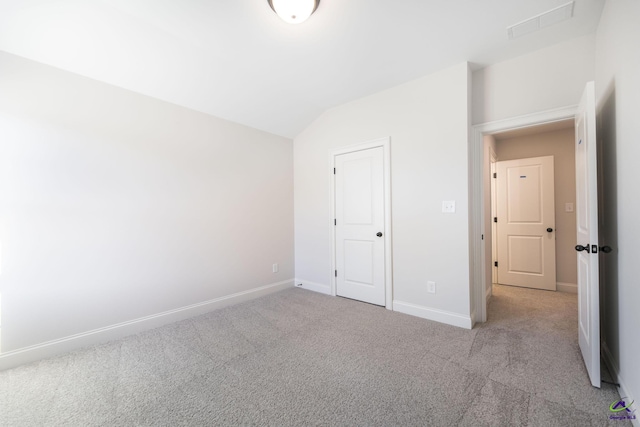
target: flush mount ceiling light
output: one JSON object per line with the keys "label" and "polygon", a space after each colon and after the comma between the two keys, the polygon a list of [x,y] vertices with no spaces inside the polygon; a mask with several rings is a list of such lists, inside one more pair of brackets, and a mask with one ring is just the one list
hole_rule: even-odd
{"label": "flush mount ceiling light", "polygon": [[301,23],[308,19],[318,7],[320,0],[268,0],[268,2],[271,7],[281,19],[288,23],[295,24]]}

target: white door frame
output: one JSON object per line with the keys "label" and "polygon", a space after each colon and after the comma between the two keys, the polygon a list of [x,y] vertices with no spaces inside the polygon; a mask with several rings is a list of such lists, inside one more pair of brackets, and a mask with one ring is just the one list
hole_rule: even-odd
{"label": "white door frame", "polygon": [[336,269],[336,236],[334,222],[336,217],[335,198],[335,177],[334,172],[336,157],[340,155],[369,149],[379,147],[383,147],[384,189],[384,247],[385,269],[385,307],[392,311],[393,285],[392,280],[393,276],[392,271],[392,244],[391,199],[391,168],[390,149],[391,141],[390,137],[386,137],[378,139],[339,148],[331,149],[329,155],[330,159],[329,164],[331,208],[330,216],[332,246],[331,273],[331,295],[337,296],[337,282],[334,273]]}
{"label": "white door frame", "polygon": [[[498,158],[492,147],[489,147],[490,167],[490,200],[491,206],[490,213],[492,218],[497,217],[497,198],[496,179],[494,176],[496,169]],[[491,255],[492,283],[498,283],[498,267],[494,265],[497,260],[497,224],[495,221],[491,221],[491,241],[492,245],[491,249],[492,251]],[[487,295],[492,296],[492,287],[489,285]]]}
{"label": "white door frame", "polygon": [[487,266],[487,260],[482,237],[492,230],[484,230],[483,169],[483,136],[491,134],[546,124],[569,119],[574,120],[577,109],[577,105],[531,114],[472,126],[472,137],[469,144],[470,169],[469,173],[470,199],[470,246],[471,294],[472,298],[471,315],[473,324],[487,321],[487,314],[485,273]]}

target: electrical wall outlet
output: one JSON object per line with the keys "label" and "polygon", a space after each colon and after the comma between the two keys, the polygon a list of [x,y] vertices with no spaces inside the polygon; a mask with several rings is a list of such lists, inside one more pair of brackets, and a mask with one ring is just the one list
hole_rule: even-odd
{"label": "electrical wall outlet", "polygon": [[272,271],[273,273],[277,273],[279,271],[279,267],[277,263],[274,263],[272,267]]}
{"label": "electrical wall outlet", "polygon": [[442,212],[445,213],[455,213],[455,201],[443,201],[442,204]]}
{"label": "electrical wall outlet", "polygon": [[428,281],[427,284],[427,292],[430,293],[435,294],[436,292],[436,282],[432,281]]}

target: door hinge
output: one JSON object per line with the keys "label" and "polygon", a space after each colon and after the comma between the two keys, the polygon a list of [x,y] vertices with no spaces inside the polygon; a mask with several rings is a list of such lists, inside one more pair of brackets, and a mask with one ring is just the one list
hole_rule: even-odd
{"label": "door hinge", "polygon": [[493,220],[494,223],[497,223],[498,221],[497,217],[494,217]]}
{"label": "door hinge", "polygon": [[337,277],[337,270],[334,271],[334,276]]}
{"label": "door hinge", "polygon": [[334,168],[333,171],[334,174],[336,174],[336,168]]}
{"label": "door hinge", "polygon": [[337,219],[334,219],[334,225],[337,225]]}
{"label": "door hinge", "polygon": [[495,261],[494,264],[495,267],[498,267],[498,261]]}
{"label": "door hinge", "polygon": [[493,173],[493,178],[497,178],[497,173]]}
{"label": "door hinge", "polygon": [[481,235],[481,240],[484,240],[484,234]]}

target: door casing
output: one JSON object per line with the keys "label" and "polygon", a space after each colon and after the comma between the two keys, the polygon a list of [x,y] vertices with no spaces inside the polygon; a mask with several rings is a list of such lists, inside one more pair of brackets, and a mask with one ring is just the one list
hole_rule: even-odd
{"label": "door casing", "polygon": [[[496,154],[492,148],[489,149],[490,161],[490,171],[491,175],[490,180],[491,217],[497,217],[497,202],[496,179],[494,174],[497,174],[496,165],[498,159]],[[491,254],[492,284],[498,283],[498,267],[494,265],[497,260],[497,223],[491,220],[491,231],[492,243]],[[488,295],[491,296],[492,292],[491,286],[488,286],[489,291]],[[488,230],[486,230],[487,235],[489,235]]]}
{"label": "door casing", "polygon": [[577,111],[577,105],[567,107],[476,125],[472,127],[472,137],[469,142],[469,152],[470,164],[469,177],[470,205],[470,263],[471,293],[471,316],[473,324],[480,322],[486,322],[487,318],[486,283],[485,273],[487,266],[487,258],[492,254],[486,254],[482,237],[491,230],[484,230],[484,218],[483,181],[482,177],[484,156],[483,143],[484,136],[501,132],[537,126],[567,120],[573,120]]}
{"label": "door casing", "polygon": [[385,307],[392,311],[393,298],[392,243],[391,198],[391,161],[390,157],[391,147],[391,137],[386,137],[339,148],[331,149],[329,155],[330,196],[331,210],[329,219],[331,226],[332,255],[331,262],[332,267],[330,272],[331,282],[331,295],[337,296],[337,282],[334,273],[336,269],[336,236],[334,222],[336,217],[335,194],[335,179],[334,170],[336,163],[336,157],[340,155],[369,149],[379,147],[383,147],[384,189],[384,225],[385,231],[383,236],[384,242],[385,276]]}

